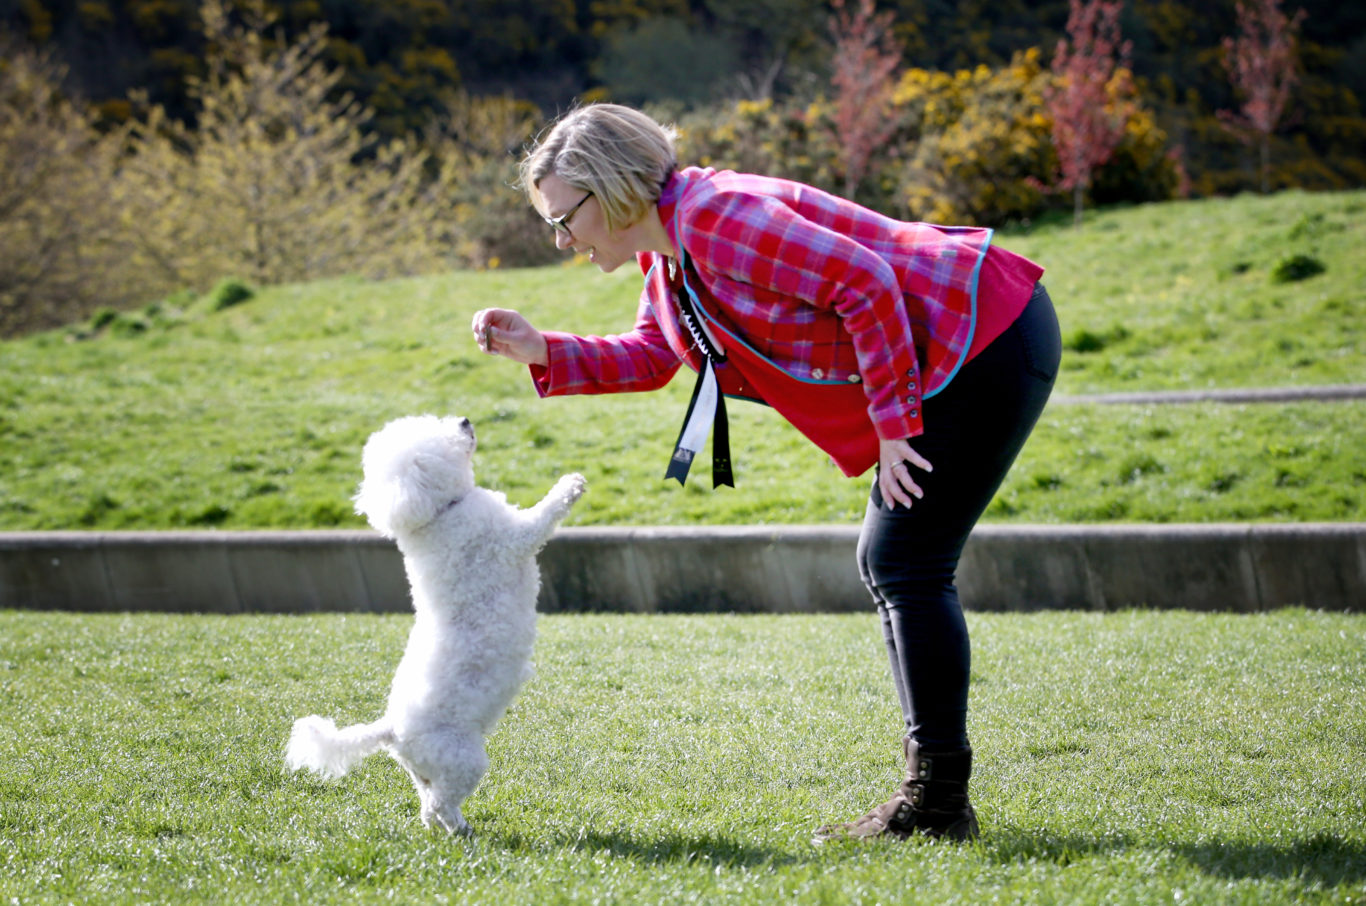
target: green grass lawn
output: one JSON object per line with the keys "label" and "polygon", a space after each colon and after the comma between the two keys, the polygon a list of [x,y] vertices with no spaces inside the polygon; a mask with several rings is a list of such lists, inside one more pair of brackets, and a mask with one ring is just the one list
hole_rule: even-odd
{"label": "green grass lawn", "polygon": [[536,675],[490,741],[491,772],[466,805],[478,835],[470,841],[423,830],[411,784],[395,762],[377,755],[335,784],[284,773],[282,751],[293,718],[317,711],[350,723],[378,716],[411,620],[401,616],[227,617],[0,612],[0,903],[83,903],[882,903],[1359,903],[1366,899],[1366,617],[1293,610],[1242,616],[1172,612],[968,614],[975,644],[970,729],[978,760],[972,790],[985,832],[977,844],[809,844],[814,826],[860,813],[898,782],[898,721],[873,616],[557,616],[542,618]]}
{"label": "green grass lawn", "polygon": [[[661,480],[692,384],[683,379],[654,394],[538,400],[522,367],[478,354],[468,329],[472,312],[489,305],[520,307],[540,326],[603,334],[630,328],[641,282],[629,267],[607,277],[583,262],[533,270],[458,274],[374,284],[348,279],[266,290],[250,301],[219,312],[181,298],[115,320],[97,332],[67,330],[0,344],[0,529],[307,528],[362,525],[348,503],[359,476],[359,450],[368,434],[393,417],[421,412],[468,414],[480,431],[480,480],[523,504],[533,502],[564,471],[582,471],[591,485],[571,524],[721,524],[850,522],[862,514],[868,481],[843,479],[818,451],[768,410],[742,402],[730,406],[739,489],[711,492],[705,475],[683,489]],[[1045,264],[1068,346],[1057,393],[1366,382],[1366,193],[1358,191],[1176,202],[1091,212],[1081,230],[1054,222],[996,240]],[[1366,517],[1366,401],[1310,404],[1051,407],[987,519],[1026,522],[1284,520],[1350,521]],[[1304,280],[1274,282],[1276,266],[1295,255],[1312,256],[1327,269]]]}

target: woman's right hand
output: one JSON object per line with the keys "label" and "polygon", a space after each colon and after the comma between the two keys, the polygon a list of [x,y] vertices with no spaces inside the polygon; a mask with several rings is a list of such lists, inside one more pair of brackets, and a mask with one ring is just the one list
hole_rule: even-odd
{"label": "woman's right hand", "polygon": [[548,353],[545,338],[519,313],[512,310],[494,308],[477,311],[472,320],[472,328],[475,340],[480,349],[487,354],[503,356],[523,364],[544,366],[548,365]]}

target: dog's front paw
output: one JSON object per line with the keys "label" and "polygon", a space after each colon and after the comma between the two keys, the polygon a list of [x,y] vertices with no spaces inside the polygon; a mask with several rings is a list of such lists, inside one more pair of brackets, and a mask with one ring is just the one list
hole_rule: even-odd
{"label": "dog's front paw", "polygon": [[586,480],[581,474],[573,473],[561,477],[557,483],[555,490],[557,496],[572,504],[578,501],[586,490]]}

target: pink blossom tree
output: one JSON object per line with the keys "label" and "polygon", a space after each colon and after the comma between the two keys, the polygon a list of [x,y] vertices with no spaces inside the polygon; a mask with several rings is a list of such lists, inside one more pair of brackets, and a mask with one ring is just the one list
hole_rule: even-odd
{"label": "pink blossom tree", "polygon": [[1045,90],[1044,99],[1052,120],[1052,134],[1060,171],[1055,189],[1073,194],[1075,223],[1081,223],[1085,194],[1097,169],[1108,161],[1123,138],[1132,108],[1133,87],[1128,69],[1130,42],[1122,41],[1119,20],[1122,0],[1071,0],[1065,38],[1059,41],[1052,63],[1053,81]]}
{"label": "pink blossom tree", "polygon": [[1236,3],[1239,32],[1238,37],[1225,37],[1223,44],[1225,66],[1236,94],[1242,98],[1241,111],[1220,110],[1218,114],[1226,126],[1248,144],[1259,146],[1261,191],[1265,194],[1270,189],[1271,137],[1280,122],[1297,79],[1297,57],[1295,52],[1298,30],[1306,14],[1303,9],[1289,18],[1280,10],[1280,0],[1251,0]]}
{"label": "pink blossom tree", "polygon": [[835,89],[833,118],[844,171],[844,193],[851,199],[866,175],[873,156],[894,132],[896,125],[889,112],[896,83],[894,75],[901,62],[901,51],[891,32],[892,12],[874,13],[874,0],[856,0],[857,9],[847,9],[845,0],[833,0],[835,15],[830,18],[830,31],[835,43],[832,79]]}

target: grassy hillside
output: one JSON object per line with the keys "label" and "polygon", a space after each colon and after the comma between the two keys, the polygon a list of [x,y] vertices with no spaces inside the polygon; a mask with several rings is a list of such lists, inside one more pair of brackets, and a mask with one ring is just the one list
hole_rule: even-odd
{"label": "grassy hillside", "polygon": [[[479,354],[467,328],[473,311],[488,305],[519,307],[539,326],[599,334],[629,329],[641,281],[627,269],[606,277],[584,262],[537,270],[470,273],[376,284],[351,280],[269,289],[248,302],[215,312],[203,301],[171,300],[106,324],[0,343],[0,529],[359,526],[348,499],[359,476],[359,451],[367,435],[391,417],[420,412],[468,414],[480,432],[480,481],[530,504],[564,471],[582,471],[591,483],[574,524],[854,522],[862,514],[868,481],[844,479],[825,457],[765,408],[739,403],[730,406],[739,489],[711,492],[706,471],[684,489],[661,478],[692,384],[685,378],[656,394],[538,400],[523,368]],[[1056,222],[997,236],[998,242],[1044,263],[1068,347],[1057,393],[1366,382],[1366,192],[1203,200],[1096,212],[1080,231]],[[1052,406],[987,517],[999,521],[1359,520],[1366,517],[1366,402],[1282,405]]]}

